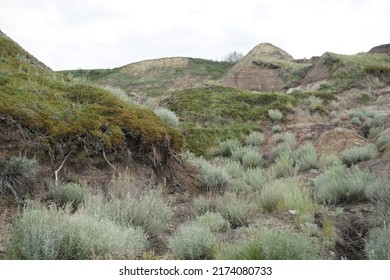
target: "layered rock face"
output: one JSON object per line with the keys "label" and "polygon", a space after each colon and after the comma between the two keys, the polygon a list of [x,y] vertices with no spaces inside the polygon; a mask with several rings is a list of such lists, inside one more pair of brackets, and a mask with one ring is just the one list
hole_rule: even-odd
{"label": "layered rock face", "polygon": [[292,61],[293,57],[283,50],[268,43],[263,43],[258,45],[253,49],[232,68],[227,74],[222,81],[222,85],[246,90],[267,91],[276,91],[286,88],[286,83],[281,71],[279,70],[280,66],[276,64],[271,61],[282,61],[280,60]]}

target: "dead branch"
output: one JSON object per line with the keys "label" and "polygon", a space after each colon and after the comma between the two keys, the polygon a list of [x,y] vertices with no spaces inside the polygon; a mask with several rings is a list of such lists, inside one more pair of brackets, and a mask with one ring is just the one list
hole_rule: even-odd
{"label": "dead branch", "polygon": [[107,158],[105,154],[105,150],[103,148],[103,156],[107,163],[117,172],[118,172],[118,169],[111,163],[110,162]]}
{"label": "dead branch", "polygon": [[66,156],[59,168],[55,171],[55,183],[57,186],[58,182],[58,172],[61,170],[65,163],[71,153],[71,150]]}

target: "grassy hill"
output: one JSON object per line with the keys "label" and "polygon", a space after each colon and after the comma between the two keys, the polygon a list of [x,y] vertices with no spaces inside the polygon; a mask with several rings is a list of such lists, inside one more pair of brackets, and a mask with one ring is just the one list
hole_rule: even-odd
{"label": "grassy hill", "polygon": [[69,75],[90,81],[94,84],[103,86],[106,85],[117,86],[128,92],[144,93],[149,96],[160,96],[171,90],[184,89],[207,84],[220,79],[223,75],[234,64],[226,62],[220,62],[195,58],[175,57],[173,58],[165,58],[152,60],[148,60],[130,64],[125,66],[113,69],[82,70],[62,71],[63,74]]}
{"label": "grassy hill", "polygon": [[[325,53],[321,58],[328,71],[328,81],[321,86],[320,90],[326,92],[331,92],[338,93],[349,89],[353,87],[367,88],[368,86],[373,87],[382,87],[389,84],[390,72],[390,56],[385,54],[371,53],[362,53],[354,55],[343,55],[332,53]],[[371,77],[377,77],[377,82],[373,84],[368,85],[368,81]]]}
{"label": "grassy hill", "polygon": [[111,151],[118,151],[126,147],[143,146],[153,145],[171,148],[177,151],[181,150],[182,144],[182,138],[181,133],[167,125],[150,110],[123,102],[107,91],[88,85],[76,82],[60,74],[56,74],[35,59],[5,35],[1,34],[0,41],[1,66],[0,71],[0,117],[2,129],[9,128],[20,129],[22,134],[26,139],[26,145],[45,155],[58,153],[63,154],[73,150],[82,151],[91,154],[97,153],[105,149]]}

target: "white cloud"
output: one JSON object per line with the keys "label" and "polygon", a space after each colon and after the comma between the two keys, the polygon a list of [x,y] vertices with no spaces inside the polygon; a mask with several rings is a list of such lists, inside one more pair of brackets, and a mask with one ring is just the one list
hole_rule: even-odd
{"label": "white cloud", "polygon": [[390,18],[388,14],[390,3],[386,0],[331,0],[327,1],[319,0],[275,0],[271,1],[261,0],[232,1],[188,0],[184,1],[172,0],[139,0],[135,1],[119,0],[51,0],[2,0],[0,12],[0,29],[53,69],[92,68],[110,68],[145,59],[172,56],[187,56],[220,59],[231,51],[236,50],[246,53],[258,43],[269,42],[285,50],[297,58],[320,55],[326,51],[342,53],[354,53],[367,50],[375,45],[387,43],[390,38]]}

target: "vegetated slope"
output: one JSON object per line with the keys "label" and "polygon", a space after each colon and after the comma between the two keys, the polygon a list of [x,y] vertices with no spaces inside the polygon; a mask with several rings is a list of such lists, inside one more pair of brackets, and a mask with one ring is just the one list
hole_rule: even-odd
{"label": "vegetated slope", "polygon": [[129,93],[134,92],[138,94],[146,94],[149,96],[159,96],[171,90],[184,89],[211,83],[221,78],[222,76],[233,64],[226,62],[220,62],[196,58],[176,57],[165,58],[143,61],[129,64],[119,68],[111,69],[84,70],[62,71],[62,73],[84,78],[96,85],[105,86],[103,85],[117,86],[123,89]]}
{"label": "vegetated slope", "polygon": [[[199,155],[204,155],[221,141],[232,138],[237,138],[241,139],[254,130],[267,130],[271,129],[271,123],[267,122],[263,124],[260,122],[268,119],[267,113],[269,109],[277,109],[283,112],[290,112],[294,105],[302,102],[307,95],[305,94],[290,96],[284,93],[264,93],[244,91],[232,88],[215,86],[191,89],[175,92],[161,102],[179,116],[182,122],[181,126],[186,140],[186,148]],[[323,98],[332,98],[332,96],[327,96],[319,94]],[[317,93],[309,93],[314,95],[318,95]]]}
{"label": "vegetated slope", "polygon": [[361,89],[369,89],[367,90],[384,87],[389,84],[390,72],[390,58],[388,55],[379,53],[361,53],[354,55],[343,55],[327,52],[318,60],[308,72],[305,78],[301,82],[301,86],[297,89],[307,89],[312,90],[314,89],[326,92],[340,93],[353,87]]}
{"label": "vegetated slope", "polygon": [[[107,91],[91,86],[74,82],[62,75],[56,74],[35,59],[4,34],[0,34],[0,53],[1,57],[0,80],[0,124],[3,131],[9,131],[11,134],[2,133],[0,141],[2,147],[9,146],[18,149],[40,154],[43,158],[49,155],[53,157],[62,156],[72,151],[88,156],[98,154],[105,150],[109,152],[118,152],[124,149],[134,150],[138,153],[149,153],[156,147],[167,152],[171,150],[180,151],[182,147],[182,137],[180,132],[168,126],[152,112],[144,108],[124,103]],[[16,140],[11,138],[17,136]]]}

